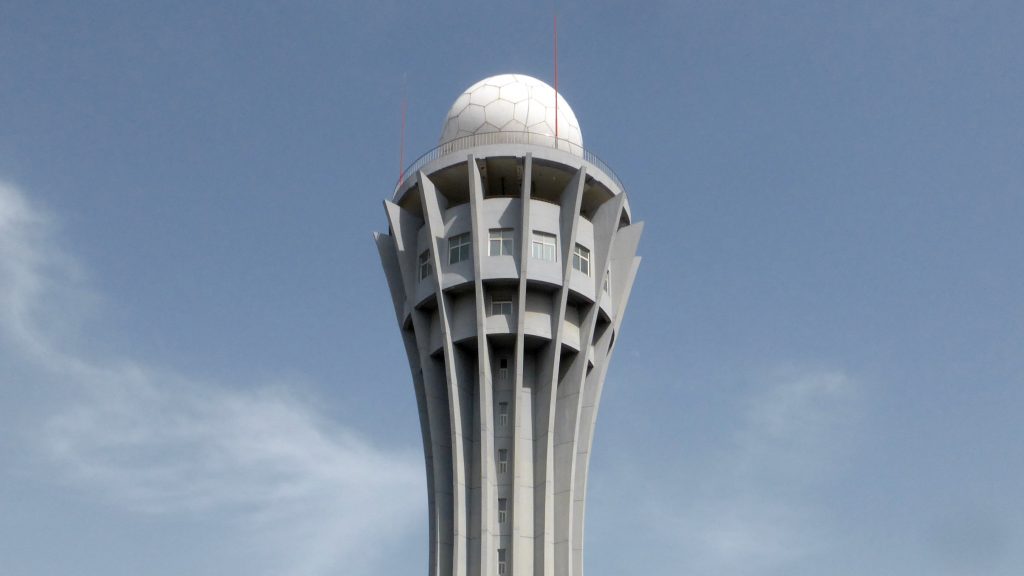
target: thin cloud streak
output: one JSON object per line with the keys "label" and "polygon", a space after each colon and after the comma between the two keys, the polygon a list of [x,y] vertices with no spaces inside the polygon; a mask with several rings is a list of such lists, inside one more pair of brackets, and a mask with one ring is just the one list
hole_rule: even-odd
{"label": "thin cloud streak", "polygon": [[[39,414],[40,428],[27,435],[0,424],[0,433],[36,437],[30,456],[57,471],[62,483],[82,493],[94,495],[134,513],[175,519],[210,511],[238,528],[230,537],[244,539],[237,547],[259,551],[258,573],[309,576],[337,572],[342,566],[347,574],[377,574],[382,561],[371,544],[407,531],[423,517],[422,465],[418,454],[378,449],[343,427],[327,421],[307,402],[290,393],[288,382],[242,389],[192,380],[188,375],[155,368],[142,361],[98,358],[60,346],[70,328],[59,321],[60,312],[90,298],[81,285],[81,268],[56,243],[53,221],[15,187],[0,181],[0,338],[5,344],[0,359],[23,367],[18,381],[0,375],[0,386],[12,391],[45,386],[60,392],[17,408]],[[209,558],[212,565],[224,558]]]}
{"label": "thin cloud streak", "polygon": [[813,490],[829,477],[835,456],[845,448],[835,435],[850,421],[856,383],[841,372],[812,370],[769,377],[767,387],[749,397],[733,448],[723,461],[724,478],[717,479],[720,492],[713,501],[723,514],[716,514],[707,533],[708,551],[716,563],[761,566],[762,570],[752,569],[753,573],[773,570],[818,551],[825,545],[822,532],[814,527],[816,514]]}
{"label": "thin cloud streak", "polygon": [[768,375],[738,408],[732,439],[705,462],[694,462],[681,472],[686,478],[672,489],[655,487],[644,511],[664,537],[680,571],[695,574],[765,575],[787,573],[809,557],[819,555],[831,548],[827,504],[814,497],[828,480],[834,477],[850,449],[849,440],[851,427],[856,425],[859,386],[855,380],[839,371],[814,369],[790,370]]}

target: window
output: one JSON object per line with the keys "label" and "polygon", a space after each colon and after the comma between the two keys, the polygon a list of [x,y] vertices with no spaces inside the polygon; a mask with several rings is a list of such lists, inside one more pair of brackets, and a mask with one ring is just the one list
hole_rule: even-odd
{"label": "window", "polygon": [[507,519],[507,498],[498,498],[498,523],[502,524],[506,523]]}
{"label": "window", "polygon": [[497,566],[498,576],[505,576],[506,572],[507,559],[506,548],[500,548],[497,550],[498,568]]}
{"label": "window", "polygon": [[490,229],[489,234],[489,256],[513,255],[514,247],[514,231],[511,229]]}
{"label": "window", "polygon": [[556,252],[556,235],[534,231],[531,246],[531,256],[537,259],[549,261],[557,261]]}
{"label": "window", "polygon": [[503,474],[507,473],[508,467],[508,449],[499,449],[498,454],[497,471],[499,474]]}
{"label": "window", "polygon": [[430,276],[432,272],[432,265],[430,259],[430,251],[425,249],[419,256],[419,279],[422,280]]}
{"label": "window", "polygon": [[508,402],[500,402],[498,405],[498,412],[497,425],[500,430],[506,429],[508,422]]}
{"label": "window", "polygon": [[491,300],[490,315],[495,316],[503,315],[506,316],[511,316],[513,312],[512,303],[511,301],[503,300]]}
{"label": "window", "polygon": [[449,264],[453,264],[464,261],[470,260],[471,256],[471,249],[472,243],[470,233],[464,233],[449,238]]}
{"label": "window", "polygon": [[605,292],[609,292],[610,276],[610,270],[607,270],[604,279],[603,288]]}
{"label": "window", "polygon": [[508,358],[500,358],[499,361],[499,366],[497,372],[497,381],[500,383],[507,383],[508,379]]}
{"label": "window", "polygon": [[588,276],[590,275],[590,250],[577,243],[575,246],[573,253],[572,262],[573,268]]}

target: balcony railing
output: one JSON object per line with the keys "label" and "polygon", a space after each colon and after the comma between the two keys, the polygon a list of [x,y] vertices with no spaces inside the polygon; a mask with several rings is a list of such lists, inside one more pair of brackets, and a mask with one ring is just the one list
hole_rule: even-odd
{"label": "balcony railing", "polygon": [[400,180],[396,185],[396,196],[407,174],[413,174],[427,164],[441,157],[458,151],[480,146],[499,144],[521,144],[547,147],[565,151],[596,166],[609,176],[620,190],[625,191],[625,187],[611,168],[593,153],[574,143],[564,139],[557,139],[553,136],[529,132],[492,132],[470,135],[454,139],[444,143],[430,150],[415,160],[402,173]]}

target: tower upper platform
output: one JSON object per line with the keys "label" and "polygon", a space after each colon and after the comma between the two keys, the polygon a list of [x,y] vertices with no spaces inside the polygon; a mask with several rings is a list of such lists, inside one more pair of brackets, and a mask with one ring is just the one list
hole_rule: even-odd
{"label": "tower upper platform", "polygon": [[[625,191],[623,185],[612,169],[593,153],[583,147],[582,133],[576,116],[566,100],[559,94],[557,98],[557,138],[555,132],[556,116],[555,109],[556,95],[554,89],[538,79],[523,74],[501,74],[480,80],[468,88],[457,98],[447,114],[437,146],[423,154],[404,169],[395,189],[393,200],[402,204],[407,192],[415,189],[417,174],[421,169],[428,174],[435,174],[466,162],[466,153],[472,151],[479,160],[498,157],[519,158],[531,153],[535,160],[560,164],[573,169],[586,165],[588,176],[607,186],[611,196]],[[628,201],[625,210],[629,212]]]}
{"label": "tower upper platform", "polygon": [[555,89],[543,82],[530,76],[518,74],[502,74],[483,79],[466,89],[455,101],[446,117],[439,142],[443,144],[462,137],[495,132],[526,133],[552,137],[556,136],[556,116],[557,116],[557,137],[578,147],[583,148],[582,134],[577,118],[569,105],[561,95],[557,95],[557,115]]}

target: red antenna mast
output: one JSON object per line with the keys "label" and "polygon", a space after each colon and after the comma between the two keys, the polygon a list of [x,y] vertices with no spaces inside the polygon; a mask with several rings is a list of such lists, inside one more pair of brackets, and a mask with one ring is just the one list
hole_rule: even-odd
{"label": "red antenna mast", "polygon": [[554,80],[555,102],[555,129],[556,147],[558,147],[558,139],[559,135],[558,124],[558,46],[557,23],[557,11],[553,14],[554,26],[553,30],[554,32]]}
{"label": "red antenna mast", "polygon": [[401,185],[404,175],[405,166],[404,165],[404,154],[405,132],[406,121],[407,99],[407,76],[403,74],[403,84],[401,110],[400,148],[400,155],[399,178],[396,186]]}

